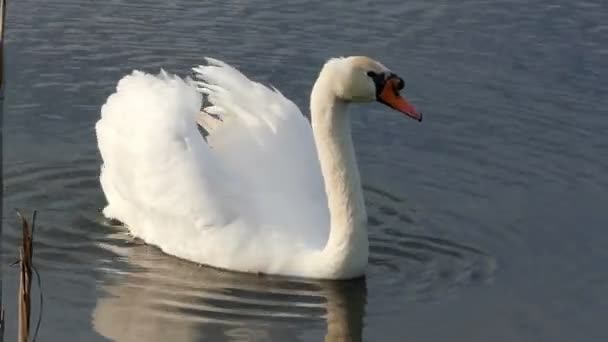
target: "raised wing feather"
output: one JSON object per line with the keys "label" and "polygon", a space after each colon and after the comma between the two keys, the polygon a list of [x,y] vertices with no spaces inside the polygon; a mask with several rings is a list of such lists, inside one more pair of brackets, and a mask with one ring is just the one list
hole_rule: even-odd
{"label": "raised wing feather", "polygon": [[215,154],[225,166],[237,174],[238,178],[247,182],[249,187],[263,196],[263,211],[272,212],[276,221],[287,223],[296,222],[307,225],[309,229],[327,229],[329,225],[327,205],[320,168],[310,124],[295,104],[276,90],[250,80],[236,69],[221,61],[207,58],[208,65],[193,68],[198,89],[208,96],[203,111],[218,117],[222,122],[212,129],[207,139]]}
{"label": "raised wing feather", "polygon": [[244,201],[245,197],[236,195],[230,188],[236,181],[224,168],[201,137],[194,123],[194,116],[201,107],[201,97],[192,85],[177,77],[170,76],[163,72],[157,76],[136,71],[120,80],[114,94],[110,96],[102,108],[101,118],[96,125],[98,145],[104,163],[101,176],[101,184],[108,200],[105,214],[129,224],[135,229],[151,232],[155,229],[144,230],[147,222],[153,219],[157,222],[187,221],[198,227],[221,227],[244,213],[236,213],[233,206],[238,206],[237,201]]}
{"label": "raised wing feather", "polygon": [[[101,183],[109,205],[104,209],[105,215],[126,222],[133,234],[173,255],[214,265],[242,269],[255,269],[264,264],[276,266],[272,256],[283,254],[268,248],[289,249],[289,244],[276,243],[279,238],[316,250],[322,248],[328,236],[329,213],[311,128],[307,120],[293,103],[276,91],[252,81],[233,68],[219,61],[210,60],[210,65],[196,68],[197,83],[166,74],[152,75],[136,71],[124,77],[102,108],[101,118],[96,125],[98,144],[103,160]],[[202,121],[212,128],[206,142],[198,131],[196,123]],[[240,255],[239,259],[226,259],[224,255]],[[204,105],[199,90],[208,95]]]}

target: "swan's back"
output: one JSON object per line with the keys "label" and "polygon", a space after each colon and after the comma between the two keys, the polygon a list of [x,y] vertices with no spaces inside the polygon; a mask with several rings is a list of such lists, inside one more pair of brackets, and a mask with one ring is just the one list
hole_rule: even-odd
{"label": "swan's back", "polygon": [[[212,61],[212,66],[197,69],[201,81],[198,85],[168,74],[152,75],[136,71],[120,80],[115,93],[108,98],[96,127],[99,148],[103,160],[101,184],[108,203],[103,214],[124,222],[133,234],[173,255],[208,265],[241,271],[315,276],[315,258],[326,243],[329,226],[328,210],[310,126],[294,104],[277,92],[251,81],[234,69],[218,61]],[[196,122],[205,111],[201,112],[202,97],[200,89],[210,94],[207,111],[219,115],[219,120],[205,141],[198,130]]]}

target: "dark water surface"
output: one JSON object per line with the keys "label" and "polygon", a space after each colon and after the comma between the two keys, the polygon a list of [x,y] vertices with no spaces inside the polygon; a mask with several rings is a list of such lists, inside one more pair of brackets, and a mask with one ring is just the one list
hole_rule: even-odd
{"label": "dark water surface", "polygon": [[[19,234],[12,208],[39,209],[38,228],[35,239],[35,260],[42,277],[46,305],[39,341],[195,341],[294,341],[340,341],[344,336],[371,341],[608,341],[608,280],[608,6],[604,0],[414,1],[380,0],[318,1],[314,0],[132,1],[21,0],[8,2],[7,85],[4,124],[3,302],[7,310],[7,341],[15,340],[17,269],[8,267],[18,254]],[[109,225],[98,212],[105,205],[98,181],[99,160],[93,127],[101,106],[121,76],[135,68],[156,72],[160,67],[184,75],[206,55],[226,60],[256,79],[277,86],[307,113],[309,91],[322,63],[329,57],[354,54],[372,55],[405,77],[409,97],[426,115],[421,125],[375,104],[354,109],[354,136],[370,214],[371,261],[365,281],[325,282],[235,274],[192,265],[131,239],[122,228]]]}

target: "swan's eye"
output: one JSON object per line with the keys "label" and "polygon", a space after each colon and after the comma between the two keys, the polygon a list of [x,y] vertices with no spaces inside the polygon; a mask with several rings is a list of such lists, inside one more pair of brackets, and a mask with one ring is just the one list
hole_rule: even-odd
{"label": "swan's eye", "polygon": [[368,71],[367,74],[369,77],[375,78],[377,75],[377,73],[373,71]]}

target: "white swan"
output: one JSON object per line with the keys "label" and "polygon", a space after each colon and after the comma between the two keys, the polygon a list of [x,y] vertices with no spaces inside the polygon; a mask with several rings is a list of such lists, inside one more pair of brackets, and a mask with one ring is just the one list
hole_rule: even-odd
{"label": "white swan", "polygon": [[[218,60],[207,58],[208,65],[194,68],[196,81],[162,73],[156,76],[136,71],[120,80],[116,90],[102,107],[101,118],[96,125],[98,145],[103,161],[100,181],[108,203],[103,215],[122,221],[134,235],[172,255],[203,264],[236,271],[330,279],[348,279],[363,275],[368,261],[367,217],[351,135],[350,118],[346,111],[349,103],[379,101],[420,121],[422,117],[399,93],[405,83],[379,62],[366,57],[331,58],[323,67],[311,92],[311,125],[293,103],[278,92],[250,80],[234,68]],[[198,129],[197,122],[210,132],[205,142]],[[202,112],[202,93],[207,95],[207,102]]]}

